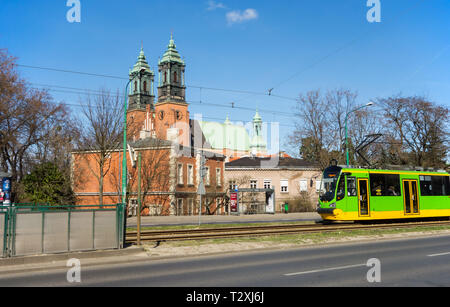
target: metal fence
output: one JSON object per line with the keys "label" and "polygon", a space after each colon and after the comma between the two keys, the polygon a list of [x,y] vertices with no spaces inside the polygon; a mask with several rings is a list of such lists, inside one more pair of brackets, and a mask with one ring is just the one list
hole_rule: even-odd
{"label": "metal fence", "polygon": [[0,256],[5,257],[45,254],[106,249],[118,249],[123,248],[124,228],[124,207],[121,203],[116,205],[92,206],[51,206],[19,205],[4,207],[0,207],[0,246],[3,246],[3,251]]}

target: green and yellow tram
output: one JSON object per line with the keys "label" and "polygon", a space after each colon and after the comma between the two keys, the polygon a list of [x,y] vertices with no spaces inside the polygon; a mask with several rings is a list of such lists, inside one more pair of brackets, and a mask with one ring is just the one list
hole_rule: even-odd
{"label": "green and yellow tram", "polygon": [[450,177],[448,173],[444,172],[413,171],[399,170],[383,170],[350,168],[338,166],[331,166],[324,170],[321,186],[319,199],[318,212],[325,221],[350,221],[398,219],[450,217]]}

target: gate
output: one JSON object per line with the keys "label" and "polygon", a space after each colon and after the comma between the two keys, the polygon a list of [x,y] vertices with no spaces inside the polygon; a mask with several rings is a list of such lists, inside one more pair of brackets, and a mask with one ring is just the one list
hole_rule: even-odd
{"label": "gate", "polygon": [[100,208],[96,206],[52,206],[20,205],[0,207],[0,246],[3,246],[1,257],[8,257],[81,251],[86,251],[106,249],[118,249],[123,248],[124,228],[124,207],[123,204],[105,205]]}

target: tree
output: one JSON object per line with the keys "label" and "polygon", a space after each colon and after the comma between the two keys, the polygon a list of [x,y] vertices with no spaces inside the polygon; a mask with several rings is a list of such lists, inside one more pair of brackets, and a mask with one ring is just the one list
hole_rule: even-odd
{"label": "tree", "polygon": [[47,203],[53,205],[75,205],[75,196],[66,177],[63,175],[55,164],[48,162],[39,165],[29,174],[24,177],[23,182],[23,186],[26,199],[35,203]]}
{"label": "tree", "polygon": [[425,98],[420,96],[405,97],[397,96],[377,100],[383,107],[384,115],[387,119],[387,134],[392,139],[396,139],[400,144],[395,153],[394,158],[391,162],[398,162],[415,166],[430,167],[440,168],[445,167],[449,146],[450,125],[449,114],[449,110],[447,107],[439,106]]}
{"label": "tree", "polygon": [[[142,211],[146,211],[147,209],[157,215],[167,214],[164,210],[166,204],[170,202],[170,198],[168,194],[170,191],[170,159],[172,143],[168,141],[154,138],[146,138],[148,139],[139,140],[130,144],[135,151],[135,162],[134,167],[128,167],[129,174],[127,184],[128,198],[136,199],[138,202],[138,173],[139,175],[138,156],[141,152],[141,197]],[[121,195],[121,164],[114,164],[111,168],[109,177],[109,184],[116,189],[118,195]]]}
{"label": "tree", "polygon": [[85,161],[88,169],[95,177],[98,181],[99,189],[99,204],[103,206],[103,193],[104,179],[111,167],[111,154],[121,147],[121,142],[123,135],[123,128],[122,124],[123,116],[123,109],[119,94],[112,96],[108,90],[101,89],[99,94],[93,99],[88,94],[83,113],[85,122],[82,131],[79,144],[79,152]]}
{"label": "tree", "polygon": [[[72,133],[65,128],[72,122],[67,106],[61,103],[55,103],[47,91],[35,89],[27,85],[25,81],[21,79],[15,69],[15,59],[8,54],[6,50],[0,50],[0,166],[3,171],[12,173],[13,190],[18,191],[18,186],[22,179],[38,164],[52,159],[68,166],[67,155],[62,154],[62,150],[56,150],[59,146],[46,146],[57,139],[70,137]],[[12,193],[13,203],[21,198],[21,194]],[[72,143],[70,139],[66,144]]]}
{"label": "tree", "polygon": [[[290,137],[290,145],[299,148],[299,152],[302,158],[317,164],[323,169],[329,165],[330,160],[335,159],[340,163],[345,163],[345,120],[347,113],[354,109],[356,105],[357,93],[347,89],[336,89],[323,93],[319,90],[310,91],[305,94],[300,94],[296,107],[296,112],[295,114],[298,119],[295,124],[296,128]],[[353,149],[354,145],[362,141],[366,135],[376,130],[376,124],[379,120],[375,116],[364,111],[358,111],[348,118],[347,125],[348,125],[349,149]]]}

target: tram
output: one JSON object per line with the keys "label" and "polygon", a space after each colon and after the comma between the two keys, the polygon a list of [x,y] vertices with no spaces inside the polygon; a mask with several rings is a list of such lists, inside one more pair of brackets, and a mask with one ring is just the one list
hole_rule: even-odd
{"label": "tram", "polygon": [[446,172],[413,171],[405,170],[382,170],[353,168],[345,166],[332,165],[324,170],[319,197],[318,212],[325,221],[353,221],[409,219],[420,218],[439,218],[450,217],[450,175]]}

